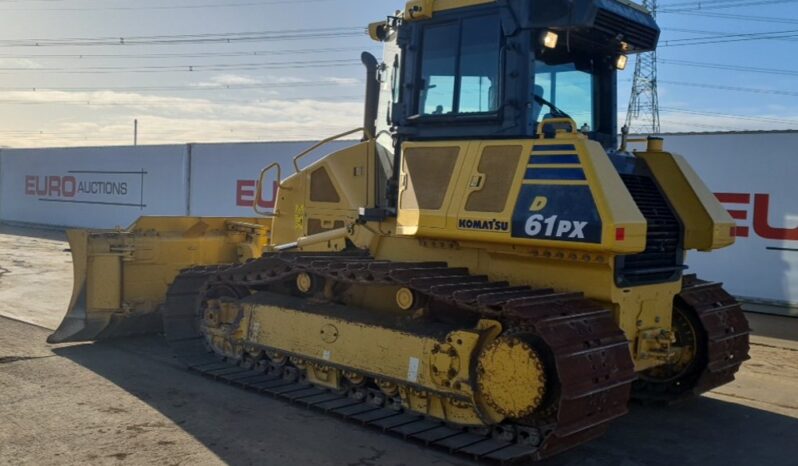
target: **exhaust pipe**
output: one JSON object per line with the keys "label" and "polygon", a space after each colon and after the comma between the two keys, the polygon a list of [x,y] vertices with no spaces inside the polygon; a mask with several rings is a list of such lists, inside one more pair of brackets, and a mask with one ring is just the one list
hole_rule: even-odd
{"label": "exhaust pipe", "polygon": [[363,126],[364,130],[364,141],[376,137],[376,122],[379,105],[379,83],[377,75],[379,63],[375,56],[368,52],[363,52],[361,56],[361,60],[365,67],[367,72],[366,81],[366,94],[365,99],[364,122]]}

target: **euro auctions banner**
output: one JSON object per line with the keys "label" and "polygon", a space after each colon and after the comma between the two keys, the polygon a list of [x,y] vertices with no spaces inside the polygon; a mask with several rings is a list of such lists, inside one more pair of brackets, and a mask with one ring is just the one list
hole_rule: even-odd
{"label": "euro auctions banner", "polygon": [[784,306],[792,305],[792,309],[784,308],[783,312],[798,315],[798,132],[770,133],[753,133],[665,135],[665,151],[683,154],[737,222],[736,243],[731,247],[710,253],[690,253],[687,259],[691,271],[708,280],[724,282],[729,290],[737,296]]}
{"label": "euro auctions banner", "polygon": [[98,228],[110,228],[116,226],[127,226],[143,215],[185,215],[187,211],[187,149],[185,145],[165,146],[1,150],[2,160],[0,167],[0,218],[7,221],[66,226]]}

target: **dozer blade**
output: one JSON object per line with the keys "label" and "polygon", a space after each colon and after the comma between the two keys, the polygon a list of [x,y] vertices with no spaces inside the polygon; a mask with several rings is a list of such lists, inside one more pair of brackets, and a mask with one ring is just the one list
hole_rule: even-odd
{"label": "dozer blade", "polygon": [[195,266],[237,263],[260,255],[267,243],[271,223],[270,219],[238,219],[183,217],[143,217],[126,230],[102,231],[70,230],[67,234],[73,258],[74,276],[73,292],[68,311],[60,326],[48,339],[48,343],[57,343],[100,340],[126,336],[160,332],[162,327],[160,308],[166,298],[167,288],[181,270]]}

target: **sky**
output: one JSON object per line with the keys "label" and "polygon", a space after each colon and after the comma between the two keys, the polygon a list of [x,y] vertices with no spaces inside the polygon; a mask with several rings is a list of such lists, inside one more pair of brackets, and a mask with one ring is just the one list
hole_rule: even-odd
{"label": "sky", "polygon": [[[403,0],[97,0],[0,0],[0,147],[35,147],[121,145],[133,143],[133,120],[139,120],[139,144],[289,140],[317,140],[361,125],[364,70],[359,60],[361,50],[381,54],[381,47],[365,35],[365,26],[404,7]],[[798,129],[798,0],[660,0],[658,19],[663,32],[659,52],[659,95],[663,132]],[[635,59],[619,77],[619,117],[624,119]]]}

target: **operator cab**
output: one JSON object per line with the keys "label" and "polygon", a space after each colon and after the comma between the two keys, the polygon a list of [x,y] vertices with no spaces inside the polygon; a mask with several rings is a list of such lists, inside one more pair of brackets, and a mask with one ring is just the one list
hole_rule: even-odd
{"label": "operator cab", "polygon": [[[537,138],[540,123],[547,118],[571,118],[582,132],[608,149],[617,147],[617,69],[625,66],[629,54],[654,50],[659,36],[659,29],[650,14],[640,7],[622,0],[494,0],[474,1],[412,0],[403,13],[370,27],[372,37],[385,43],[386,49],[380,76],[382,90],[376,126],[377,133],[393,135],[395,145],[407,141],[473,139]],[[558,128],[544,127],[544,134]]]}

